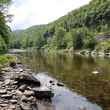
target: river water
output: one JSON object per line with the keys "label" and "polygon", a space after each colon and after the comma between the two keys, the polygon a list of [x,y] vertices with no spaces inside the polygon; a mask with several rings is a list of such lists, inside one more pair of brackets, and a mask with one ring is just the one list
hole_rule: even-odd
{"label": "river water", "polygon": [[21,58],[22,62],[28,65],[36,73],[40,73],[35,76],[40,78],[44,84],[49,85],[49,80],[54,78],[55,81],[58,81],[57,80],[63,83],[64,83],[65,87],[57,87],[56,85],[52,86],[52,89],[55,94],[54,98],[52,100],[53,105],[55,110],[104,110],[110,110],[110,59],[106,58],[99,58],[85,57],[70,55],[72,56],[67,55],[57,54],[48,55],[50,54],[39,53],[34,51],[35,52],[29,52],[21,54]]}

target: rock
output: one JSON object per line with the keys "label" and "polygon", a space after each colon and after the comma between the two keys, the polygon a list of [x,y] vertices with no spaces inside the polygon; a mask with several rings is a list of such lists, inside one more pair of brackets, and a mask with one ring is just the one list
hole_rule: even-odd
{"label": "rock", "polygon": [[6,79],[5,81],[5,85],[9,85],[11,81],[10,79]]}
{"label": "rock", "polygon": [[16,95],[21,96],[24,94],[20,91],[18,89],[16,92]]}
{"label": "rock", "polygon": [[33,88],[33,90],[35,94],[36,98],[41,99],[51,99],[54,95],[54,93],[51,93],[53,92],[46,87],[42,87],[40,88]]}
{"label": "rock", "polygon": [[23,72],[23,69],[21,68],[18,69],[19,72]]}
{"label": "rock", "polygon": [[31,106],[31,104],[22,102],[20,102],[20,106],[22,110],[33,110]]}
{"label": "rock", "polygon": [[5,89],[0,89],[0,94],[7,94],[7,90]]}
{"label": "rock", "polygon": [[16,67],[16,63],[17,62],[13,61],[11,62],[10,62],[9,66],[15,68]]}
{"label": "rock", "polygon": [[27,87],[27,85],[23,84],[25,85],[21,85],[19,88],[20,91],[24,92]]}
{"label": "rock", "polygon": [[92,74],[99,74],[99,72],[97,71],[93,71]]}
{"label": "rock", "polygon": [[0,104],[1,107],[5,107],[9,105],[7,104]]}
{"label": "rock", "polygon": [[[10,105],[8,110],[16,110],[16,106],[14,105]],[[17,110],[18,110],[18,109],[17,108]]]}
{"label": "rock", "polygon": [[28,99],[24,94],[21,98],[22,103],[23,102],[27,102],[28,100]]}
{"label": "rock", "polygon": [[10,72],[10,67],[4,67],[6,68],[2,68],[1,71],[8,72]]}
{"label": "rock", "polygon": [[19,74],[15,79],[20,83],[25,83],[30,85],[31,84],[38,86],[42,85],[41,84],[39,80],[32,75],[23,73],[24,74]]}
{"label": "rock", "polygon": [[25,90],[24,95],[29,96],[33,96],[34,94],[34,92],[29,90]]}
{"label": "rock", "polygon": [[17,85],[18,83],[18,81],[13,81],[12,83],[13,85]]}
{"label": "rock", "polygon": [[12,100],[14,99],[10,100],[10,101],[12,104],[16,104],[17,102],[17,100]]}
{"label": "rock", "polygon": [[10,99],[12,98],[12,95],[11,94],[7,94],[5,95],[1,95],[1,98]]}
{"label": "rock", "polygon": [[58,81],[57,86],[61,86],[61,87],[65,85],[63,83],[59,83]]}
{"label": "rock", "polygon": [[50,80],[49,83],[51,83],[51,84],[55,82],[52,80]]}

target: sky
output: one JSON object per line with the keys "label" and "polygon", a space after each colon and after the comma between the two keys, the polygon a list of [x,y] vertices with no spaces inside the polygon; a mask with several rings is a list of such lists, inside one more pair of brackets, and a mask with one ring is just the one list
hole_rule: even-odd
{"label": "sky", "polygon": [[20,29],[24,29],[34,25],[44,24],[48,24],[48,23],[53,21],[64,15],[73,10],[80,7],[81,6],[82,6],[89,3],[92,0],[13,0],[11,7],[10,5],[9,13],[14,15],[13,20],[12,22],[8,24],[13,30]]}

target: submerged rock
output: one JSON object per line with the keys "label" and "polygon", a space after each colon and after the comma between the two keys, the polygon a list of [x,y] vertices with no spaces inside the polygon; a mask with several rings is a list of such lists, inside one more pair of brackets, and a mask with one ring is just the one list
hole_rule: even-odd
{"label": "submerged rock", "polygon": [[59,83],[58,81],[57,86],[59,86],[63,87],[65,85],[63,83]]}
{"label": "submerged rock", "polygon": [[49,99],[50,100],[54,95],[54,94],[51,90],[46,87],[43,87],[39,88],[34,88],[33,90],[35,94],[35,96],[39,99]]}

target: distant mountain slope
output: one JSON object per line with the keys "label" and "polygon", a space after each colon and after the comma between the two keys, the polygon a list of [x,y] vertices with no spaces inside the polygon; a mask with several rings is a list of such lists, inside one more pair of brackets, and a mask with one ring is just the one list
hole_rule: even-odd
{"label": "distant mountain slope", "polygon": [[[39,48],[45,48],[49,50],[65,49],[69,48],[67,49],[73,48],[77,50],[78,49],[91,49],[91,50],[95,49],[99,49],[101,45],[99,47],[99,41],[97,45],[96,37],[97,35],[105,33],[109,33],[110,29],[110,0],[92,0],[89,4],[82,7],[78,9],[74,10],[66,15],[51,23],[47,25],[34,26],[22,31],[14,32],[14,36],[16,36],[17,42],[17,43],[21,45],[18,47],[24,47],[24,48],[33,46]],[[17,44],[12,42],[11,42],[11,47],[15,47],[13,46]],[[110,47],[107,42],[107,47],[106,49]],[[18,40],[18,36],[20,36],[19,38]],[[97,46],[98,44],[98,48]]]}

